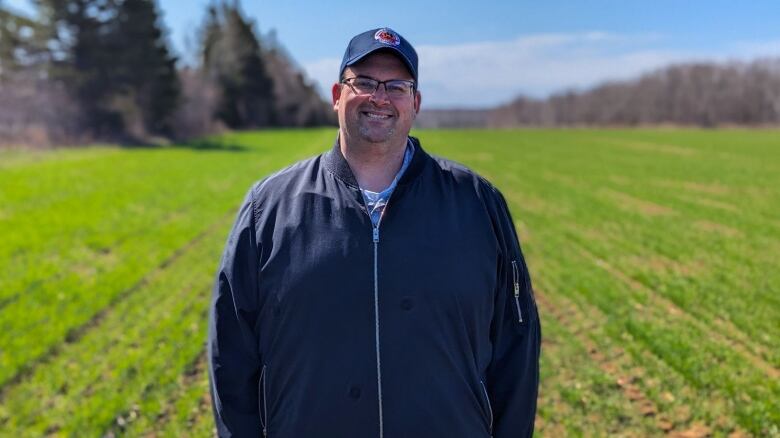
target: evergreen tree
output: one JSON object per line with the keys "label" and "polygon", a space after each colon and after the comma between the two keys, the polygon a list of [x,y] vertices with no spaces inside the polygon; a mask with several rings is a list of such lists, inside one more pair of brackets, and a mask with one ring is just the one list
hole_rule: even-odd
{"label": "evergreen tree", "polygon": [[113,45],[118,55],[114,63],[114,79],[119,86],[116,92],[126,94],[136,106],[141,115],[141,120],[145,131],[158,134],[170,134],[172,130],[172,118],[178,103],[180,91],[179,81],[175,66],[176,59],[169,51],[153,0],[125,0],[120,4],[116,21],[116,27],[113,33]]}
{"label": "evergreen tree", "polygon": [[205,70],[209,70],[212,63],[216,62],[216,53],[217,45],[221,37],[222,24],[219,11],[214,3],[208,6],[206,18],[200,31],[201,35],[202,53],[201,63]]}
{"label": "evergreen tree", "polygon": [[117,86],[114,76],[114,63],[117,53],[112,45],[112,35],[115,29],[115,19],[118,9],[117,0],[36,0],[39,14],[48,33],[51,56],[50,72],[52,79],[62,81],[71,92],[81,108],[82,116],[82,129],[99,138],[114,137],[123,131],[122,115],[112,107],[112,94]]}
{"label": "evergreen tree", "polygon": [[211,5],[204,28],[203,43],[203,54],[204,66],[209,75],[217,84],[220,94],[215,112],[215,116],[231,128],[240,128],[270,126],[273,122],[273,82],[267,72],[260,45],[252,23],[243,17],[237,2],[232,4],[223,3],[217,6]]}
{"label": "evergreen tree", "polygon": [[36,27],[34,22],[28,18],[17,15],[4,8],[0,1],[0,80],[22,66],[25,60],[20,59],[20,53],[28,52],[32,47],[30,33]]}
{"label": "evergreen tree", "polygon": [[50,63],[51,77],[64,83],[71,92],[81,108],[83,129],[98,138],[126,137],[129,129],[134,136],[144,136],[149,133],[167,134],[171,131],[172,117],[178,101],[179,85],[175,65],[176,59],[170,54],[153,0],[36,0],[40,16],[49,33]]}

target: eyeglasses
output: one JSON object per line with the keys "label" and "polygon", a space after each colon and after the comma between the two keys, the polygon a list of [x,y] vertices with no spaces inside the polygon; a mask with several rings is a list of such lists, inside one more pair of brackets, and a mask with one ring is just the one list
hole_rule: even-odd
{"label": "eyeglasses", "polygon": [[398,80],[398,79],[382,81],[367,77],[358,76],[341,80],[341,84],[347,84],[356,95],[372,95],[377,91],[380,84],[384,84],[386,94],[392,98],[402,98],[410,95],[414,92],[416,85],[414,81],[406,80]]}

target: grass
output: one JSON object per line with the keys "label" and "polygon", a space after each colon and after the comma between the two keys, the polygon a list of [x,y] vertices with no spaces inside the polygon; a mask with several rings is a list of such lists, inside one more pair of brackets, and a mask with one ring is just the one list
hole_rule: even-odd
{"label": "grass", "polygon": [[[471,166],[500,188],[510,204],[534,281],[544,332],[542,377],[537,427],[540,436],[641,436],[686,433],[690,436],[780,436],[780,279],[776,260],[780,250],[780,138],[774,131],[585,130],[463,131],[418,131],[425,149]],[[329,148],[335,135],[332,129],[233,134],[177,147],[124,149],[106,146],[48,151],[0,151],[0,315],[0,431],[11,436],[147,436],[209,436],[213,430],[203,352],[210,287],[222,245],[238,205],[250,183],[287,164]]]}

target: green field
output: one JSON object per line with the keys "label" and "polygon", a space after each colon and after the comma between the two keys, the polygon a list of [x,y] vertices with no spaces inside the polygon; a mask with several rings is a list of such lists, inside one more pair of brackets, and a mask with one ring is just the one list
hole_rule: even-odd
{"label": "green field", "polygon": [[[419,131],[424,148],[471,166],[500,188],[510,204],[533,279],[543,327],[542,381],[537,422],[538,436],[780,436],[780,131],[593,130],[521,131]],[[213,427],[204,358],[207,308],[219,256],[237,207],[250,184],[269,172],[331,147],[335,129],[232,134],[182,147],[146,148],[92,147],[50,151],[0,151],[0,436],[210,436]]]}

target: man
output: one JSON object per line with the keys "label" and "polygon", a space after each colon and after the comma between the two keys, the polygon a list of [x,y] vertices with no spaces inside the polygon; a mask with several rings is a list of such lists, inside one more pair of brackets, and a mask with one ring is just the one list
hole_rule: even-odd
{"label": "man", "polygon": [[387,27],[362,33],[351,40],[342,61],[339,82],[332,87],[333,106],[339,121],[338,137],[331,151],[293,165],[256,183],[247,194],[227,243],[218,274],[210,316],[209,366],[215,417],[219,436],[264,436],[284,438],[440,437],[444,438],[521,437],[532,435],[537,395],[540,328],[528,274],[505,200],[491,184],[464,167],[426,154],[417,138],[407,137],[420,106],[417,54],[409,42]]}

